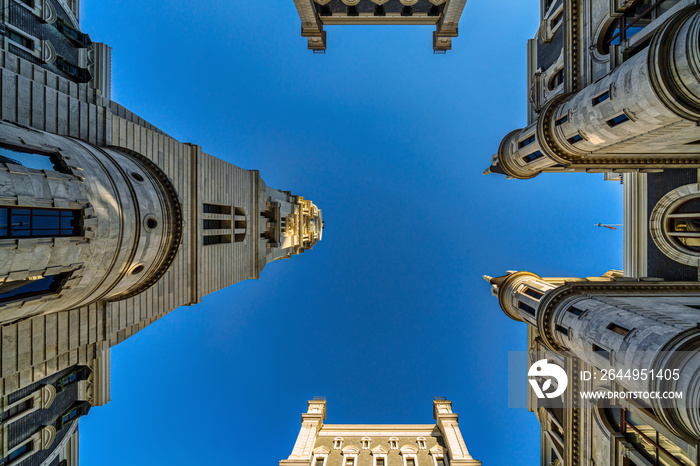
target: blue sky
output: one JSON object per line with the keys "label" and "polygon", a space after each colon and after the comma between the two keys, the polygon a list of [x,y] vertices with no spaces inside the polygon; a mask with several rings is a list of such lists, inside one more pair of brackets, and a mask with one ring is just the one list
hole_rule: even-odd
{"label": "blue sky", "polygon": [[324,211],[324,240],[306,254],[267,265],[259,280],[246,281],[205,298],[200,305],[178,309],[112,350],[112,401],[81,421],[81,460],[84,465],[274,464],[290,455],[308,399],[316,394],[328,397],[328,423],[432,423],[432,396],[452,398],[469,451],[486,465],[539,465],[539,427],[532,412],[507,408],[507,352],[526,350],[526,325],[506,318],[480,275],[527,269],[544,276],[595,276],[622,265],[622,232],[593,227],[597,222],[622,223],[622,186],[594,174],[544,175],[525,182],[481,175],[504,135],[526,124],[526,41],[538,30],[538,0],[468,1],[452,51],[434,56],[430,27],[328,27],[328,52],[317,56],[307,50],[292,0],[264,2],[83,1],[82,30],[113,47],[113,99],[183,142],[199,143],[206,152],[248,169],[258,169],[268,185],[310,198]]}

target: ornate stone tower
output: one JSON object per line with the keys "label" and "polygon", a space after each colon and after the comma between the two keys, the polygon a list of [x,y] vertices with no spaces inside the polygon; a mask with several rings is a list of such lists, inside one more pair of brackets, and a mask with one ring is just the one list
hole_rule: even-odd
{"label": "ornate stone tower", "polygon": [[700,129],[696,124],[700,116],[700,42],[697,31],[700,26],[700,6],[681,0],[650,1],[542,0],[542,24],[536,37],[528,43],[528,127],[512,132],[505,137],[485,173],[500,173],[513,178],[527,179],[544,172],[580,171],[593,172],[643,172],[671,168],[700,167]]}
{"label": "ornate stone tower", "polygon": [[78,28],[78,0],[0,0],[3,16],[0,61],[0,342],[0,465],[77,464],[77,420],[91,408],[109,402],[109,349],[179,306],[196,304],[206,295],[245,279],[258,278],[267,263],[307,251],[322,238],[322,212],[311,202],[299,196],[267,187],[257,171],[243,169],[204,153],[199,146],[179,142],[111,100],[111,48],[93,41]]}
{"label": "ornate stone tower", "polygon": [[326,32],[323,26],[330,25],[435,25],[436,29],[433,34],[433,48],[436,53],[443,53],[451,49],[451,39],[458,36],[458,23],[467,0],[328,0],[294,0],[301,22],[301,35],[308,38],[308,48],[316,52],[326,52]]}
{"label": "ornate stone tower", "polygon": [[393,466],[401,465],[408,466],[480,466],[481,462],[473,459],[469,453],[459,428],[458,415],[452,412],[452,402],[440,397],[434,399],[433,414],[437,424],[425,425],[339,425],[325,424],[326,414],[326,402],[324,397],[317,397],[308,402],[308,411],[302,415],[302,426],[291,454],[288,459],[279,462],[279,466]]}
{"label": "ornate stone tower", "polygon": [[[529,394],[529,406],[537,415],[547,435],[543,435],[543,464],[559,460],[561,464],[627,464],[625,458],[633,459],[633,464],[642,464],[668,456],[673,464],[697,464],[700,435],[700,318],[700,286],[696,283],[667,282],[657,279],[625,279],[619,271],[610,271],[602,277],[580,278],[542,278],[530,272],[511,272],[499,278],[486,277],[504,312],[513,319],[527,323],[531,363],[545,358],[566,368],[570,385],[557,409]],[[684,397],[675,399],[632,397],[621,405],[613,401],[581,399],[580,392],[615,390],[631,393],[682,392]],[[678,377],[598,377],[582,380],[579,374],[583,371],[602,374],[601,370],[622,374],[644,370],[654,374],[677,371]],[[612,450],[598,451],[595,446],[601,442],[609,444]],[[648,442],[640,440],[639,431],[649,438]],[[601,423],[596,417],[597,409],[605,420]],[[621,408],[627,421],[619,421]],[[587,437],[586,432],[593,430],[594,438]],[[653,459],[649,450],[656,447]]]}
{"label": "ornate stone tower", "polygon": [[[698,213],[700,209],[698,185],[699,149],[700,71],[700,8],[696,2],[683,0],[541,0],[541,23],[536,37],[528,43],[528,127],[507,134],[485,173],[499,173],[511,178],[528,179],[544,172],[606,172],[606,179],[621,179],[624,192],[624,271],[591,278],[543,278],[523,271],[496,278],[486,277],[507,316],[528,323],[528,350],[531,364],[544,358],[565,368],[571,384],[562,397],[545,403],[528,390],[528,408],[535,413],[542,427],[542,465],[575,465],[598,464],[625,465],[657,464],[698,465],[699,413],[697,409],[700,302],[698,283],[700,260]],[[603,370],[680,369],[680,380],[654,379],[580,380],[579,373]],[[582,400],[579,392],[601,390],[623,393],[681,391],[686,398],[670,400]]]}

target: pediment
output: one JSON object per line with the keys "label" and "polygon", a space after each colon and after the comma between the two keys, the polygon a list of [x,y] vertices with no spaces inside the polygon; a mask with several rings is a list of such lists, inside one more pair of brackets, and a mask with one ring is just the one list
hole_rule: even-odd
{"label": "pediment", "polygon": [[402,454],[417,454],[418,450],[417,448],[410,446],[405,445],[400,448],[401,455]]}
{"label": "pediment", "polygon": [[388,454],[388,451],[381,446],[374,447],[371,451],[373,455],[380,454]]}
{"label": "pediment", "polygon": [[350,454],[359,454],[359,450],[358,447],[354,446],[348,446],[342,449],[342,451],[343,455]]}
{"label": "pediment", "polygon": [[444,454],[444,448],[439,445],[436,445],[429,450],[429,451],[431,455],[440,454]]}
{"label": "pediment", "polygon": [[324,446],[321,446],[313,450],[313,453],[316,454],[330,454],[330,450],[328,449]]}

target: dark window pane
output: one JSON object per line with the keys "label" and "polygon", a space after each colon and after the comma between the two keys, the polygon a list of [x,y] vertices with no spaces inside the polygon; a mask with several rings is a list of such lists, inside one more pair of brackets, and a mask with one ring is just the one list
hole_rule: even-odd
{"label": "dark window pane", "polygon": [[76,227],[78,223],[76,219],[71,217],[67,218],[65,217],[61,217],[61,228],[71,228]]}
{"label": "dark window pane", "polygon": [[0,285],[0,302],[6,302],[18,300],[31,297],[40,296],[58,291],[64,279],[69,274],[59,274],[32,280],[28,279],[24,280],[5,283]]}
{"label": "dark window pane", "polygon": [[56,217],[56,218],[60,216],[62,212],[71,212],[69,211],[62,211],[54,209],[33,209],[32,211],[34,216]]}
{"label": "dark window pane", "polygon": [[59,217],[39,216],[34,216],[32,226],[33,229],[37,230],[44,230],[51,229],[58,230],[59,226]]}
{"label": "dark window pane", "polygon": [[18,458],[27,452],[31,450],[31,441],[30,443],[22,445],[22,446],[18,448],[14,451],[8,456],[8,460],[11,461]]}
{"label": "dark window pane", "polygon": [[8,219],[8,209],[4,208],[0,208],[0,228],[5,229],[7,229]]}

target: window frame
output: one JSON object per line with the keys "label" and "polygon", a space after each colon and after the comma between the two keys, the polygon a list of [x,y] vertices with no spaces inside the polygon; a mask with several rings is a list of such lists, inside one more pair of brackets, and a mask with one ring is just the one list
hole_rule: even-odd
{"label": "window frame", "polygon": [[[6,32],[5,37],[15,46],[29,53],[34,54],[40,47],[40,40],[33,36],[9,23],[5,23]],[[31,48],[19,43],[8,35],[7,31],[20,37],[24,40],[31,42],[32,47]]]}
{"label": "window frame", "polygon": [[72,274],[72,272],[66,272],[53,275],[44,276],[41,280],[51,278],[48,288],[36,291],[28,291],[4,298],[0,298],[0,307],[7,304],[33,300],[45,297],[59,294]]}
{"label": "window frame", "polygon": [[[47,238],[83,238],[85,230],[83,226],[84,214],[83,209],[52,208],[28,206],[10,206],[0,205],[0,211],[7,210],[7,235],[0,234],[0,240],[5,239],[24,239]],[[35,218],[42,217],[48,217],[48,215],[41,215],[41,212],[48,212],[58,212],[58,234],[34,234],[34,231],[42,231],[51,230],[48,228],[34,228],[34,224]],[[26,235],[12,235],[12,222],[13,210],[29,210],[28,216],[30,224],[29,229],[30,234]],[[64,219],[63,212],[70,212],[72,220],[78,224],[72,227],[72,231],[68,234],[62,232],[70,229],[61,226],[61,221]],[[23,214],[13,214],[17,216]],[[25,230],[15,230],[19,232]]]}

